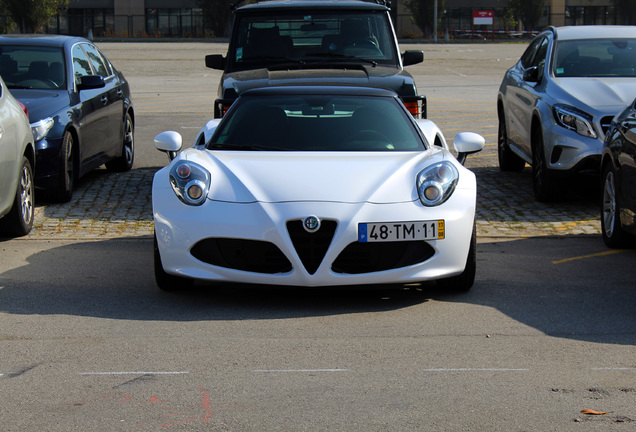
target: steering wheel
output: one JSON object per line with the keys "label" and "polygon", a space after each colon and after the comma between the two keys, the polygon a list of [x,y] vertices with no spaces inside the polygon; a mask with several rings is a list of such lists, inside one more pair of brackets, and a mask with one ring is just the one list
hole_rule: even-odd
{"label": "steering wheel", "polygon": [[[43,88],[48,88],[56,89],[60,87],[57,83],[50,79],[44,78],[30,78],[21,81],[16,84],[30,87],[34,87],[34,86],[29,83],[34,82],[44,83],[47,86]],[[42,87],[39,86],[35,86],[35,88],[42,88]]]}
{"label": "steering wheel", "polygon": [[363,38],[365,39],[356,39],[354,40],[352,45],[354,46],[365,47],[371,47],[377,49],[378,49],[376,42],[371,39],[367,38]]}

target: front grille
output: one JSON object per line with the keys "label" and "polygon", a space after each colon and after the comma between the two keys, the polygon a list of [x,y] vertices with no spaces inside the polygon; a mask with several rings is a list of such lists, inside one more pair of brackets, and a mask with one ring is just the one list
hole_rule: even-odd
{"label": "front grille", "polygon": [[265,241],[224,238],[208,238],[200,241],[192,247],[190,253],[197,259],[211,265],[250,272],[270,274],[289,272],[293,269],[290,262],[276,245]]}
{"label": "front grille", "polygon": [[303,221],[299,220],[287,221],[287,229],[294,247],[300,259],[308,273],[313,275],[317,270],[321,263],[330,245],[337,226],[337,221],[322,220],[320,228],[316,232],[310,233],[303,228]]}
{"label": "front grille", "polygon": [[411,241],[409,242],[372,242],[368,243],[360,242],[351,243],[343,250],[334,262],[332,266],[332,270],[337,273],[350,274],[360,274],[395,269],[405,267],[423,262],[433,256],[435,252],[434,248],[424,241]]}

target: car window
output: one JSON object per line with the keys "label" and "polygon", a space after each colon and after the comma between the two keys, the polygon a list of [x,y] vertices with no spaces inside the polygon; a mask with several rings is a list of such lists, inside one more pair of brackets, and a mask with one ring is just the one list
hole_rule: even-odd
{"label": "car window", "polygon": [[532,61],[541,43],[545,39],[542,37],[538,37],[531,42],[531,43],[526,49],[520,59],[523,68],[527,69],[532,66]]}
{"label": "car window", "polygon": [[79,84],[81,76],[94,75],[89,62],[84,52],[79,44],[78,44],[73,47],[72,53],[73,59],[74,75],[76,84]]}
{"label": "car window", "polygon": [[0,72],[8,88],[41,89],[58,89],[66,86],[66,71],[63,52],[61,48],[56,47],[20,46],[2,45],[0,49]]}
{"label": "car window", "polygon": [[208,144],[208,148],[293,150],[294,151],[410,151],[423,150],[425,145],[408,113],[396,99],[384,97],[312,95],[299,96],[270,96],[248,97],[239,100],[228,113]]}
{"label": "car window", "polygon": [[277,59],[282,61],[292,59],[307,61],[338,57],[359,58],[389,64],[397,64],[397,55],[395,51],[393,37],[388,16],[384,11],[331,12],[327,11],[277,11],[277,14],[268,13],[253,16],[249,15],[239,16],[239,21],[233,36],[233,51],[229,53],[232,64],[238,68],[252,68],[256,62],[270,64]]}
{"label": "car window", "polygon": [[107,66],[101,54],[96,47],[90,44],[82,44],[82,47],[86,53],[86,55],[90,62],[95,73],[105,78],[111,75],[111,71]]}
{"label": "car window", "polygon": [[576,40],[559,42],[557,46],[553,74],[558,77],[636,77],[636,39],[591,39],[589,40]]}

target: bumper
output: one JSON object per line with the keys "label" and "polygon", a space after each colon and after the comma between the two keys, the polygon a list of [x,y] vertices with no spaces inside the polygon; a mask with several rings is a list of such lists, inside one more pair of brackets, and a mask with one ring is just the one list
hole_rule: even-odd
{"label": "bumper", "polygon": [[601,138],[589,138],[554,124],[551,128],[546,130],[544,136],[544,140],[546,149],[546,160],[550,169],[559,171],[584,172],[595,168],[597,173],[600,167],[598,166],[603,149],[603,142]]}
{"label": "bumper", "polygon": [[38,188],[52,188],[56,186],[58,178],[63,137],[57,138],[52,138],[46,137],[35,143],[36,159],[35,183]]}
{"label": "bumper", "polygon": [[[473,228],[475,208],[475,189],[457,189],[450,200],[437,208],[425,208],[418,203],[380,204],[350,204],[325,202],[259,203],[240,204],[209,201],[198,207],[187,206],[177,199],[170,188],[153,187],[153,208],[156,234],[162,264],[166,273],[197,279],[210,281],[295,286],[327,286],[405,283],[440,279],[460,274],[465,268]],[[445,238],[441,240],[393,243],[399,253],[410,257],[398,259],[387,267],[382,257],[392,257],[383,244],[370,252],[384,270],[355,263],[356,259],[369,258],[364,250],[361,257],[357,256],[361,246],[358,242],[358,223],[433,220],[445,220]],[[324,231],[328,223],[333,229],[326,240],[315,239],[301,229],[294,231],[288,221],[294,224],[311,214],[323,220]],[[228,251],[224,249],[227,242],[232,243],[232,257],[227,258]],[[238,243],[258,246],[245,248],[234,247]],[[365,243],[362,245],[378,245],[378,243]]]}

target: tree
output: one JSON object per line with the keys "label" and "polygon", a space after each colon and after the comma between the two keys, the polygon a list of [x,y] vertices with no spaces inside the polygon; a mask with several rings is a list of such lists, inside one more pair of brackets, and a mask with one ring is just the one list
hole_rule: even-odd
{"label": "tree", "polygon": [[18,27],[21,33],[38,33],[47,24],[54,15],[68,6],[68,0],[0,0],[1,4]]}
{"label": "tree", "polygon": [[216,37],[226,36],[230,26],[232,16],[232,12],[230,6],[233,2],[228,0],[198,0],[197,3],[202,10],[204,23],[206,27],[211,29]]}
{"label": "tree", "polygon": [[528,31],[536,29],[540,19],[544,14],[545,4],[546,0],[509,0],[509,4],[513,11],[516,18],[523,24],[524,30]]}
{"label": "tree", "polygon": [[[434,6],[435,0],[406,0],[405,4],[410,10],[412,15],[411,18],[424,34],[426,36],[432,34],[434,26]],[[438,25],[441,21],[444,9],[444,0],[437,0],[438,4]]]}

